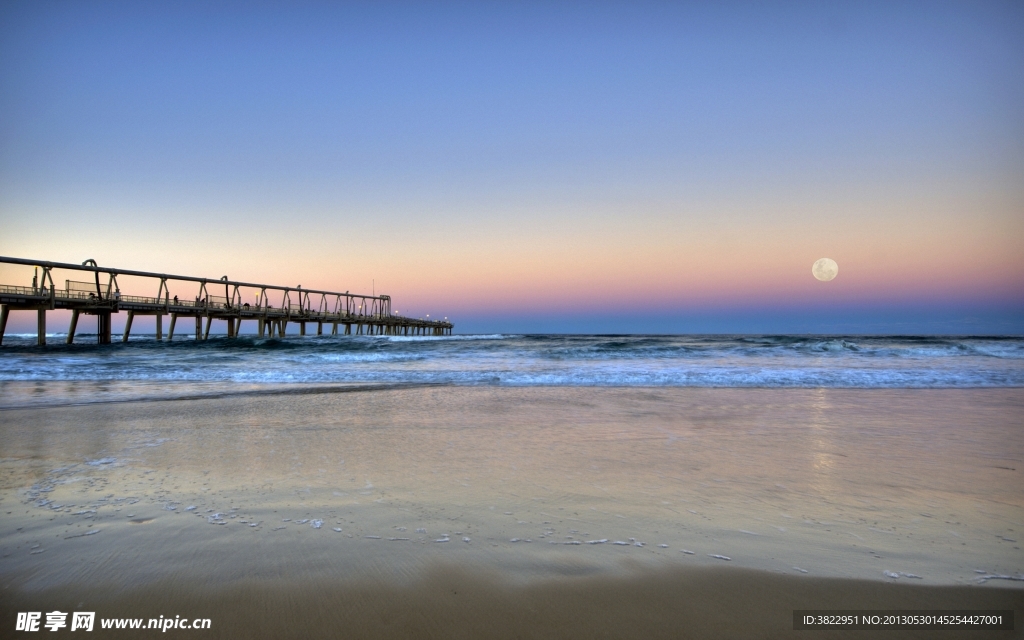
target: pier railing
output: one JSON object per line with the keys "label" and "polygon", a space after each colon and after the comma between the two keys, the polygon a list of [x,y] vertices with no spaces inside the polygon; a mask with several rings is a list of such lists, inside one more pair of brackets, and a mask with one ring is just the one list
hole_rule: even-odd
{"label": "pier railing", "polygon": [[[0,283],[0,345],[10,310],[35,310],[38,314],[38,343],[45,344],[46,310],[67,309],[73,312],[66,342],[72,343],[80,314],[96,315],[99,343],[110,342],[110,316],[124,310],[128,315],[123,340],[127,341],[134,315],[153,315],[156,319],[157,339],[162,340],[162,317],[169,314],[171,323],[167,339],[172,339],[177,318],[195,318],[197,339],[207,339],[213,319],[227,321],[228,337],[236,337],[242,320],[256,320],[259,335],[284,336],[288,322],[298,323],[303,336],[308,322],[317,323],[317,334],[322,333],[324,324],[329,324],[334,335],[342,325],[345,334],[424,335],[449,335],[454,327],[450,322],[405,317],[391,313],[391,296],[357,294],[234,281],[226,276],[216,279],[100,267],[92,259],[78,264],[0,257],[0,263],[36,267],[31,287]],[[117,276],[157,280],[157,296],[122,294]],[[92,273],[93,281],[65,279],[63,288],[56,288],[53,277],[54,270],[69,270]],[[170,282],[198,284],[198,295],[182,298],[171,294]],[[259,291],[256,303],[242,302],[242,289]],[[270,294],[280,295],[279,304],[271,303]]]}

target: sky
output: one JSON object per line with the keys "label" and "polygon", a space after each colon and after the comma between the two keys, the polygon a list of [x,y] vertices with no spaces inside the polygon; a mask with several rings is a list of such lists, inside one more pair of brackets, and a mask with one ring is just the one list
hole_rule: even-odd
{"label": "sky", "polygon": [[[79,263],[90,257],[105,266],[386,295],[402,315],[451,317],[458,332],[747,333],[1024,333],[1024,5],[1019,2],[698,2],[351,2],[202,2],[146,3],[15,1],[0,3],[0,256]],[[840,275],[827,284],[813,279],[810,265],[822,256],[836,260]],[[0,266],[0,284],[26,284],[26,270]],[[34,314],[14,312],[9,331],[34,329]]]}

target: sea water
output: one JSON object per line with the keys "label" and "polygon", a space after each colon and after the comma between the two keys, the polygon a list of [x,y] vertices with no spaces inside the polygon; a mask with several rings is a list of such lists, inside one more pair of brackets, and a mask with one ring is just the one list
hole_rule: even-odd
{"label": "sea water", "polygon": [[[194,394],[253,392],[272,387],[296,388],[309,385],[414,384],[525,386],[815,388],[991,388],[1024,386],[1024,337],[877,336],[751,336],[514,335],[497,334],[438,337],[348,336],[298,336],[275,339],[213,337],[205,342],[186,338],[159,342],[152,336],[137,335],[125,343],[90,345],[91,335],[78,336],[79,344],[63,344],[35,345],[35,336],[7,335],[0,353],[0,406],[139,399]],[[25,382],[65,383],[57,399],[51,389],[44,398]]]}

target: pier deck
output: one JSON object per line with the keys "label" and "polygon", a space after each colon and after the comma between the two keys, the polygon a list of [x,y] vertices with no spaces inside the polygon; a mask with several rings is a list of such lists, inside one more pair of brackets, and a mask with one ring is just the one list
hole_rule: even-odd
{"label": "pier deck", "polygon": [[[170,318],[166,339],[172,341],[179,317],[195,320],[195,340],[207,340],[214,320],[227,322],[227,337],[237,337],[242,320],[255,321],[259,337],[285,337],[289,323],[298,323],[300,335],[306,335],[306,324],[315,323],[318,336],[328,324],[332,335],[337,335],[340,327],[344,334],[450,336],[453,326],[452,322],[405,317],[391,313],[391,296],[354,294],[234,281],[227,278],[213,279],[101,267],[90,259],[80,265],[4,257],[0,257],[0,263],[35,267],[43,272],[33,277],[32,286],[0,284],[0,342],[1,346],[10,311],[37,311],[37,344],[46,344],[46,311],[64,309],[72,312],[66,343],[71,344],[74,340],[79,318],[83,314],[96,316],[98,343],[111,343],[111,315],[124,311],[127,315],[122,341],[128,341],[134,317],[140,315],[156,316],[156,340],[163,340],[163,316]],[[156,295],[152,297],[122,294],[117,279],[119,275],[157,280]],[[93,277],[88,281],[65,280],[59,289],[52,276],[55,269],[85,272]],[[199,288],[197,294],[186,299],[171,293],[170,284],[189,283]],[[255,304],[242,301],[244,289],[257,293]]]}

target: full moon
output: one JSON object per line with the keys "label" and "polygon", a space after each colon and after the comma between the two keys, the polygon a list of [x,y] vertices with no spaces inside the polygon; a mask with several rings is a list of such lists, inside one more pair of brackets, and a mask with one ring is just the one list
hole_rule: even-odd
{"label": "full moon", "polygon": [[827,258],[821,258],[814,263],[812,267],[812,273],[815,278],[820,281],[831,281],[838,275],[838,265],[834,260]]}

